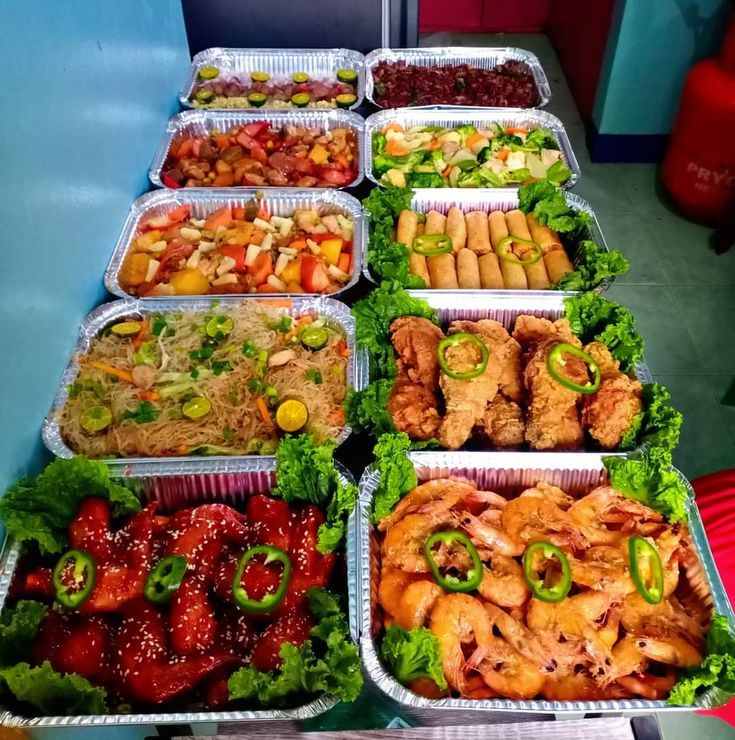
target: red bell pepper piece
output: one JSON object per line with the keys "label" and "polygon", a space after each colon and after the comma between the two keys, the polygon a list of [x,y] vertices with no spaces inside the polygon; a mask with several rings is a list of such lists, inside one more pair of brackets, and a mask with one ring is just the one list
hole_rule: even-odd
{"label": "red bell pepper piece", "polygon": [[235,261],[234,271],[238,273],[243,273],[246,271],[245,260],[245,247],[236,245],[222,245],[218,251],[222,254],[229,257]]}
{"label": "red bell pepper piece", "polygon": [[129,606],[124,612],[117,640],[121,680],[126,693],[140,702],[160,704],[191,690],[218,668],[239,662],[236,658],[220,650],[207,654],[180,659],[175,662],[169,662],[166,649],[167,629],[164,614],[144,600]]}
{"label": "red bell pepper piece", "polygon": [[210,650],[215,643],[217,632],[217,622],[204,585],[194,577],[187,576],[171,599],[169,615],[170,644],[173,651],[179,655],[189,655]]}
{"label": "red bell pepper piece", "polygon": [[180,183],[172,176],[166,172],[161,173],[161,181],[164,187],[174,189],[178,189],[182,187]]}
{"label": "red bell pepper piece", "polygon": [[309,293],[320,293],[329,287],[330,281],[324,265],[316,256],[306,254],[302,256],[301,267],[301,283],[305,291]]}
{"label": "red bell pepper piece", "polygon": [[273,260],[270,253],[261,251],[256,257],[253,263],[248,269],[253,281],[256,286],[266,283],[267,279],[274,271]]}
{"label": "red bell pepper piece", "polygon": [[283,643],[290,643],[300,647],[309,637],[314,621],[312,615],[305,611],[300,610],[283,617],[268,625],[258,638],[258,642],[251,656],[251,662],[258,669],[264,671],[272,671],[277,669],[281,663],[279,652]]}
{"label": "red bell pepper piece", "polygon": [[251,525],[256,544],[265,544],[275,546],[289,553],[291,538],[291,512],[289,506],[282,500],[274,499],[262,494],[255,494],[248,498],[246,509],[246,516]]}

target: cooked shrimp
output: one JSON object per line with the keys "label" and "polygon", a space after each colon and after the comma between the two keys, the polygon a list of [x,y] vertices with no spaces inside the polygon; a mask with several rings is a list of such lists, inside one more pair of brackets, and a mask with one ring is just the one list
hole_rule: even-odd
{"label": "cooked shrimp", "polygon": [[652,660],[683,668],[691,668],[699,665],[703,659],[702,653],[691,644],[681,637],[671,634],[654,637],[642,636],[636,640],[636,647],[646,656]]}
{"label": "cooked shrimp", "polygon": [[430,628],[438,640],[446,679],[452,688],[464,694],[466,684],[463,670],[465,661],[462,647],[475,643],[478,655],[488,650],[492,639],[492,627],[488,616],[480,601],[466,594],[457,593],[444,595],[438,599],[431,613]]}
{"label": "cooked shrimp", "polygon": [[487,603],[485,608],[493,626],[498,629],[502,636],[516,651],[539,667],[547,672],[552,671],[556,666],[553,653],[553,648],[544,647],[536,636],[524,625],[493,604]]}
{"label": "cooked shrimp", "polygon": [[492,491],[481,491],[477,490],[464,497],[464,501],[470,504],[483,504],[489,507],[492,507],[500,509],[505,508],[508,502],[506,498]]}
{"label": "cooked shrimp", "polygon": [[566,546],[576,549],[585,549],[589,544],[577,524],[573,522],[568,513],[552,502],[534,495],[527,495],[511,500],[503,511],[502,516],[503,529],[510,541],[521,544],[521,553],[527,544],[535,539],[545,539],[560,547]]}
{"label": "cooked shrimp", "polygon": [[520,607],[528,600],[530,593],[521,566],[512,558],[498,554],[492,554],[488,564],[483,567],[483,578],[477,590],[483,598],[502,607]]}
{"label": "cooked shrimp", "polygon": [[621,688],[614,685],[607,687],[601,687],[588,675],[581,673],[569,673],[565,674],[552,674],[546,678],[542,693],[546,699],[554,701],[590,701],[619,698],[625,696],[625,692]]}
{"label": "cooked shrimp", "polygon": [[478,651],[468,663],[468,668],[474,669],[480,674],[487,685],[500,694],[512,699],[531,699],[540,693],[545,683],[545,676],[535,664],[520,654],[503,640],[496,637],[492,637],[484,655]]}
{"label": "cooked shrimp", "polygon": [[696,645],[703,644],[707,626],[698,619],[699,615],[693,617],[688,614],[676,598],[672,597],[657,604],[649,604],[636,592],[626,597],[623,602],[622,623],[624,628],[630,633],[638,635],[668,633],[686,636],[689,642]]}
{"label": "cooked shrimp", "polygon": [[464,697],[478,700],[495,698],[499,693],[495,691],[488,686],[480,675],[476,674],[466,678],[465,683],[465,688]]}
{"label": "cooked shrimp", "polygon": [[621,548],[609,546],[594,546],[587,551],[582,559],[568,558],[571,567],[572,581],[576,584],[595,590],[605,591],[621,599],[628,594],[634,592],[636,589],[629,572],[627,557]]}
{"label": "cooked shrimp", "polygon": [[[434,516],[432,511],[420,514],[408,514],[396,524],[388,529],[383,543],[382,550],[384,561],[395,567],[408,572],[422,573],[430,570],[423,552],[423,544],[429,536],[451,520],[445,513]],[[425,509],[437,504],[436,500],[431,504],[424,504]],[[438,509],[441,509],[441,500]]]}
{"label": "cooked shrimp", "polygon": [[400,599],[399,605],[394,615],[396,624],[406,630],[423,626],[427,620],[437,600],[445,593],[436,583],[426,580],[421,580],[408,585]]}
{"label": "cooked shrimp", "polygon": [[660,676],[649,674],[645,674],[641,676],[632,675],[621,678],[616,683],[628,692],[633,694],[637,694],[646,699],[653,700],[662,699],[667,696],[677,681],[677,676],[674,671],[670,671],[664,676]]}
{"label": "cooked shrimp", "polygon": [[524,550],[523,542],[512,538],[498,526],[489,523],[469,513],[463,513],[460,518],[460,523],[476,546],[494,550],[507,557],[520,556]]}
{"label": "cooked shrimp", "polygon": [[540,480],[535,486],[525,490],[521,494],[521,496],[537,497],[550,501],[566,512],[575,501],[574,498],[559,488]]}
{"label": "cooked shrimp", "polygon": [[602,684],[606,684],[634,673],[641,673],[647,669],[649,660],[639,647],[637,638],[630,635],[627,635],[612,648],[612,655],[613,663]]}
{"label": "cooked shrimp", "polygon": [[385,564],[382,569],[378,590],[378,601],[385,612],[393,616],[396,614],[402,597],[407,587],[412,583],[423,577],[421,575],[409,573]]}
{"label": "cooked shrimp", "polygon": [[423,506],[431,502],[444,501],[448,510],[462,498],[476,492],[476,487],[467,482],[447,479],[439,479],[429,481],[418,486],[404,496],[395,506],[392,512],[381,520],[377,527],[381,531],[385,531],[396,524],[406,515],[417,512]]}

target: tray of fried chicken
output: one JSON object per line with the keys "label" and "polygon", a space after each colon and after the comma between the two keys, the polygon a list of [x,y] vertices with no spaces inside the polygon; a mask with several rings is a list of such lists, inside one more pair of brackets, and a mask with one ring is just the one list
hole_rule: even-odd
{"label": "tray of fried chicken", "polygon": [[412,452],[405,435],[385,434],[376,447],[376,461],[362,475],[358,505],[359,615],[363,661],[370,679],[391,698],[412,707],[556,712],[672,709],[687,705],[712,706],[728,699],[713,686],[728,686],[719,666],[735,657],[735,641],[729,627],[732,611],[715,568],[689,484],[664,456],[647,452],[634,459],[618,456],[509,453],[501,457],[487,453]]}
{"label": "tray of fried chicken", "polygon": [[[681,414],[670,406],[667,390],[652,381],[643,359],[643,343],[629,310],[592,292],[574,298],[549,297],[492,298],[473,291],[418,296],[398,290],[379,289],[352,308],[357,320],[356,342],[369,356],[369,384],[347,404],[353,429],[405,432],[413,442],[435,441],[448,450],[623,451],[653,442],[672,449],[678,441]],[[385,411],[370,413],[376,405]]]}

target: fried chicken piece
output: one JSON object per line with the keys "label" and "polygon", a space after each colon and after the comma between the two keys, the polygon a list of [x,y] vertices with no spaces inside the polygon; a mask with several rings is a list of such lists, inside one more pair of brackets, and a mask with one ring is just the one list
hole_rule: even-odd
{"label": "fried chicken piece", "polygon": [[619,370],[619,364],[612,356],[605,344],[598,342],[592,342],[583,348],[599,366],[602,377],[600,388],[596,393],[584,397],[582,407],[582,425],[589,433],[605,449],[614,449],[619,445],[622,437],[629,428],[634,418],[642,409],[642,387],[639,381],[630,377]]}
{"label": "fried chicken piece", "polygon": [[[537,345],[536,350],[529,358],[524,373],[524,382],[530,398],[527,408],[526,440],[532,449],[576,449],[582,445],[584,438],[577,403],[582,395],[558,383],[550,374],[547,368],[548,355],[555,345],[559,343],[559,337],[555,336]],[[572,382],[583,386],[590,381],[587,366],[581,359],[567,355],[562,372]]]}
{"label": "fried chicken piece", "polygon": [[572,332],[568,321],[565,317],[552,322],[544,318],[525,314],[517,316],[512,336],[523,348],[523,360],[526,365],[540,343],[553,339],[557,343],[566,342],[578,347],[582,346],[580,341]]}
{"label": "fried chicken piece", "polygon": [[[469,380],[454,379],[444,373],[440,375],[439,383],[445,399],[446,414],[439,431],[439,441],[448,449],[457,449],[467,441],[475,424],[481,421],[488,403],[495,397],[505,365],[504,358],[508,352],[504,347],[511,339],[501,323],[491,320],[481,320],[476,322],[466,321],[455,321],[450,325],[448,335],[465,332],[479,336],[486,346],[489,354],[487,366],[482,374]],[[478,348],[468,343],[462,343],[448,348],[445,354],[448,366],[460,373],[470,371],[481,361],[481,354]]]}
{"label": "fried chicken piece", "polygon": [[428,440],[436,437],[441,421],[437,408],[437,399],[433,390],[424,386],[414,384],[403,375],[396,381],[389,397],[387,407],[397,431],[406,433],[411,439],[420,440]]}
{"label": "fried chicken piece", "polygon": [[520,446],[524,440],[525,425],[521,408],[513,401],[507,399],[501,394],[497,394],[487,407],[482,420],[483,431],[493,446],[502,448]]}
{"label": "fried chicken piece", "polygon": [[440,328],[425,318],[408,316],[398,318],[392,322],[390,329],[392,343],[398,355],[397,362],[399,375],[403,374],[409,381],[432,389],[436,387],[439,379],[439,368],[437,350],[439,342],[445,337]]}

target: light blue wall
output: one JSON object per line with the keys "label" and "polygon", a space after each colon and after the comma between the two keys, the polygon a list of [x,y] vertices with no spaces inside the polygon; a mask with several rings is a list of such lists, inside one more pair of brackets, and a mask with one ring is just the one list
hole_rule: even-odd
{"label": "light blue wall", "polygon": [[176,94],[184,79],[189,59],[180,0],[3,0],[0,15],[0,285],[0,491],[13,479],[43,462],[39,429],[83,317],[106,295],[102,286],[103,273],[131,201],[147,189],[147,169],[168,117],[176,111]]}
{"label": "light blue wall", "polygon": [[610,33],[593,115],[597,130],[603,134],[668,134],[675,114],[686,73],[695,61],[715,53],[722,38],[731,2],[727,0],[618,0]]}

